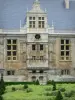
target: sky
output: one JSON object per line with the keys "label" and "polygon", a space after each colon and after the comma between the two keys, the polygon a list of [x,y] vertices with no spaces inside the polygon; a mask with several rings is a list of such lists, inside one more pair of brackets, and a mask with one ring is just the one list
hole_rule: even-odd
{"label": "sky", "polygon": [[[74,0],[70,0],[70,8],[68,9],[65,8],[64,4],[64,0],[40,0],[41,7],[44,11],[46,7],[47,12],[48,22],[48,23],[51,27],[52,23],[52,19],[54,24],[55,29],[75,29],[75,2]],[[27,10],[31,10],[32,6],[34,0],[0,0],[0,28],[5,29],[18,29],[20,26],[20,19],[23,27],[24,23],[25,25],[25,20],[27,8],[29,9]]]}

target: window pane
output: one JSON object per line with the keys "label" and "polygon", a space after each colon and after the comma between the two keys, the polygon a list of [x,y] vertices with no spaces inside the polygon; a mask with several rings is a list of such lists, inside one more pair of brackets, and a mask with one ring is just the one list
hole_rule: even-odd
{"label": "window pane", "polygon": [[42,20],[44,20],[44,17],[42,17]]}
{"label": "window pane", "polygon": [[11,50],[11,45],[7,45],[7,50]]}
{"label": "window pane", "polygon": [[61,56],[64,56],[64,51],[61,51]]}
{"label": "window pane", "polygon": [[69,46],[66,46],[66,50],[69,50]]}
{"label": "window pane", "polygon": [[35,20],[35,17],[33,17],[33,20]]}
{"label": "window pane", "polygon": [[16,44],[16,40],[13,40],[13,44]]}
{"label": "window pane", "polygon": [[16,45],[13,45],[13,50],[16,50],[17,49]]}
{"label": "window pane", "polygon": [[44,45],[40,44],[40,50],[43,50],[43,46]]}
{"label": "window pane", "polygon": [[64,44],[64,40],[61,40],[61,44]]}
{"label": "window pane", "polygon": [[36,70],[32,70],[32,73],[36,73]]}
{"label": "window pane", "polygon": [[33,43],[32,47],[32,50],[35,50],[35,45]]}
{"label": "window pane", "polygon": [[66,44],[69,44],[69,40],[66,40]]}
{"label": "window pane", "polygon": [[39,17],[39,20],[41,20],[41,17]]}
{"label": "window pane", "polygon": [[13,57],[13,60],[16,60],[16,57]]}
{"label": "window pane", "polygon": [[7,75],[11,75],[11,71],[7,71]]}
{"label": "window pane", "polygon": [[11,51],[7,51],[7,56],[11,56]]}
{"label": "window pane", "polygon": [[16,56],[16,51],[14,51],[13,54],[13,56]]}
{"label": "window pane", "polygon": [[61,50],[64,50],[64,45],[61,45]]}
{"label": "window pane", "polygon": [[69,56],[69,51],[66,51],[66,56]]}
{"label": "window pane", "polygon": [[9,38],[7,41],[7,44],[11,44],[11,40]]}

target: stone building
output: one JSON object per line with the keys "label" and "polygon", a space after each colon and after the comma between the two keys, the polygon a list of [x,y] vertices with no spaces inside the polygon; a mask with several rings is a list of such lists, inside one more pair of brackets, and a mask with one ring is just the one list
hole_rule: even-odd
{"label": "stone building", "polygon": [[[2,72],[4,73],[4,77],[6,81],[33,81],[37,79],[41,82],[46,82],[46,81],[51,79],[58,80],[65,79],[66,75],[68,80],[72,79],[73,80],[74,80],[75,72],[75,54],[74,56],[75,48],[75,31],[66,30],[62,31],[55,30],[54,27],[53,22],[51,26],[48,25],[47,12],[41,9],[40,4],[41,3],[37,0],[35,0],[33,4],[32,9],[26,13],[26,25],[25,23],[24,27],[20,27],[19,31],[10,30],[6,30],[0,29],[0,72]],[[66,9],[70,8],[69,7],[69,3],[68,0],[65,0]],[[62,77],[65,76],[64,78]]]}

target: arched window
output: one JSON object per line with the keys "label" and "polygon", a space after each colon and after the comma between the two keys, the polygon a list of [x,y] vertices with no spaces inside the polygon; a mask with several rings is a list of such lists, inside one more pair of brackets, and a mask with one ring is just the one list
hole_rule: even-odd
{"label": "arched window", "polygon": [[36,81],[36,76],[32,76],[32,81]]}
{"label": "arched window", "polygon": [[40,76],[39,79],[41,81],[43,81],[43,76]]}

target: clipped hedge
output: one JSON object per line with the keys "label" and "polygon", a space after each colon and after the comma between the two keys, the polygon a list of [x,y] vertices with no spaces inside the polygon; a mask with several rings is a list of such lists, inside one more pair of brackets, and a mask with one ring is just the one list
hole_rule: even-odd
{"label": "clipped hedge", "polygon": [[31,84],[35,84],[35,82],[5,82],[5,85],[19,85],[22,84],[20,85]]}
{"label": "clipped hedge", "polygon": [[[75,84],[75,82],[73,81],[66,81],[68,82],[64,81],[53,81],[57,84],[66,84],[64,83],[69,84]],[[47,84],[52,84],[52,81],[50,79],[48,82],[47,80]]]}

